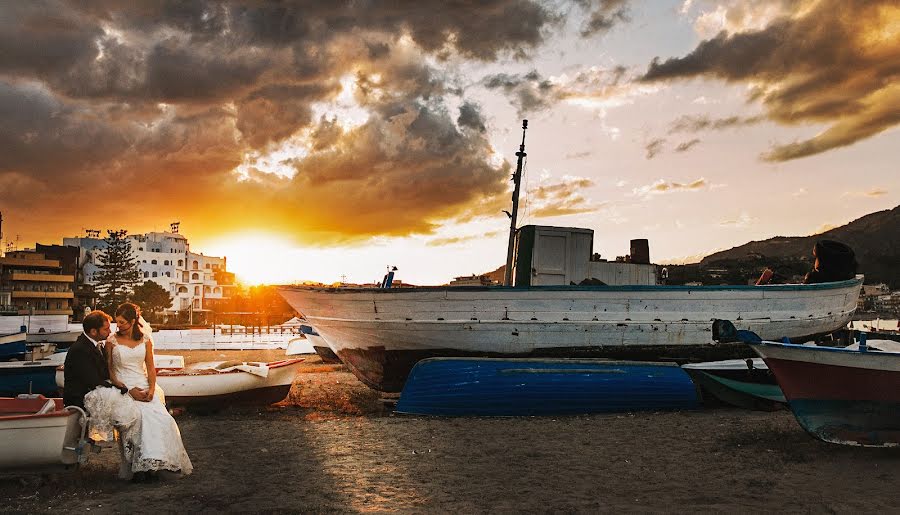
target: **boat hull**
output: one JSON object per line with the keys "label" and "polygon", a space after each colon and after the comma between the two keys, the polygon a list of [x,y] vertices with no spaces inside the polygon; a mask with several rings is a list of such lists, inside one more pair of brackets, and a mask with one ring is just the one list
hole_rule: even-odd
{"label": "boat hull", "polygon": [[25,400],[10,398],[0,399],[0,470],[6,471],[76,464],[77,458],[75,453],[65,449],[68,443],[74,442],[80,433],[81,414],[76,411],[65,411],[62,405],[62,399],[55,399],[56,411],[41,415],[33,415],[48,399],[42,398]]}
{"label": "boat hull", "polygon": [[13,397],[19,394],[27,393],[40,394],[55,397],[59,395],[59,388],[56,383],[56,368],[64,362],[64,355],[53,355],[45,360],[38,361],[0,362],[0,397]]}
{"label": "boat hull", "polygon": [[900,446],[900,353],[850,350],[824,347],[812,347],[765,342],[753,346],[774,373],[796,418],[802,427],[814,437],[833,443],[868,446]]}
{"label": "boat hull", "polygon": [[16,333],[0,335],[0,361],[15,359],[23,359],[27,351],[27,337],[25,332]]}
{"label": "boat hull", "polygon": [[249,404],[266,405],[281,401],[287,396],[303,359],[293,359],[270,364],[267,378],[239,371],[205,374],[192,373],[190,369],[171,371],[162,371],[157,374],[157,381],[165,393],[167,406],[218,406],[236,404]]}
{"label": "boat hull", "polygon": [[737,286],[708,287],[628,286],[497,288],[326,289],[283,287],[279,291],[293,308],[303,313],[310,324],[357,377],[374,389],[390,392],[400,391],[413,365],[421,359],[444,356],[503,357],[598,357],[633,360],[710,360],[752,355],[743,345],[712,347],[711,319],[730,318],[741,329],[751,330],[766,338],[797,337],[827,333],[846,325],[855,309],[862,278],[854,280],[813,285]]}
{"label": "boat hull", "polygon": [[702,387],[703,392],[727,404],[747,409],[763,411],[773,411],[785,408],[787,402],[774,376],[760,357],[750,360],[731,360],[708,363],[697,363],[682,366],[695,383]]}
{"label": "boat hull", "polygon": [[412,371],[397,404],[396,411],[401,413],[448,416],[537,416],[694,409],[698,404],[696,388],[683,370],[674,364],[596,360],[560,359],[522,359],[434,358],[420,361]]}

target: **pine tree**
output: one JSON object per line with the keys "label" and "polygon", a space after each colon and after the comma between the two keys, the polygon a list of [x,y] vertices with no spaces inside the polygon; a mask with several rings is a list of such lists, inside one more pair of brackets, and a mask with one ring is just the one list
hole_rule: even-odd
{"label": "pine tree", "polygon": [[172,305],[172,297],[165,288],[152,281],[147,280],[141,285],[136,286],[131,296],[131,301],[139,305],[145,318],[150,322],[158,321],[154,315],[168,308]]}
{"label": "pine tree", "polygon": [[111,314],[121,303],[126,301],[134,286],[140,279],[140,273],[137,262],[133,257],[130,241],[126,237],[128,231],[122,230],[115,231],[107,230],[108,235],[104,240],[107,246],[99,255],[99,271],[96,277],[98,283],[94,290],[99,294],[98,303],[100,308]]}

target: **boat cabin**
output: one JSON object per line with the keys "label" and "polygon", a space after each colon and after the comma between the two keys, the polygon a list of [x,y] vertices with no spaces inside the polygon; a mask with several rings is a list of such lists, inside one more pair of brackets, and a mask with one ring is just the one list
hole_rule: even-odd
{"label": "boat cabin", "polygon": [[517,287],[592,284],[621,285],[657,285],[657,267],[649,262],[649,253],[646,240],[632,240],[632,258],[625,261],[611,261],[601,260],[593,255],[593,230],[580,228],[528,225],[520,228],[516,235],[513,276],[513,285]]}

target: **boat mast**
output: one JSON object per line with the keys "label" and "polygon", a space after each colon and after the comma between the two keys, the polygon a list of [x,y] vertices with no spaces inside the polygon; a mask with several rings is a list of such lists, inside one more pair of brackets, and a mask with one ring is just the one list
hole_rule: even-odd
{"label": "boat mast", "polygon": [[512,177],[514,184],[514,190],[512,196],[512,211],[507,213],[510,218],[510,227],[504,286],[512,286],[512,266],[514,251],[516,228],[517,216],[523,160],[526,155],[525,150],[525,134],[528,122],[527,119],[522,122],[523,135],[519,150],[516,154],[517,158],[517,168]]}

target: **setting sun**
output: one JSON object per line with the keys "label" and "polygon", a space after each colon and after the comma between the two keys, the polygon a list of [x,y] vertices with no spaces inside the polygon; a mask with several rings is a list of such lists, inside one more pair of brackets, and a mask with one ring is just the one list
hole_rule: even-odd
{"label": "setting sun", "polygon": [[235,273],[239,281],[247,285],[289,283],[302,279],[294,274],[303,268],[296,261],[298,250],[291,247],[287,241],[272,234],[257,234],[235,234],[214,240],[203,247],[211,254],[226,257],[228,270]]}

